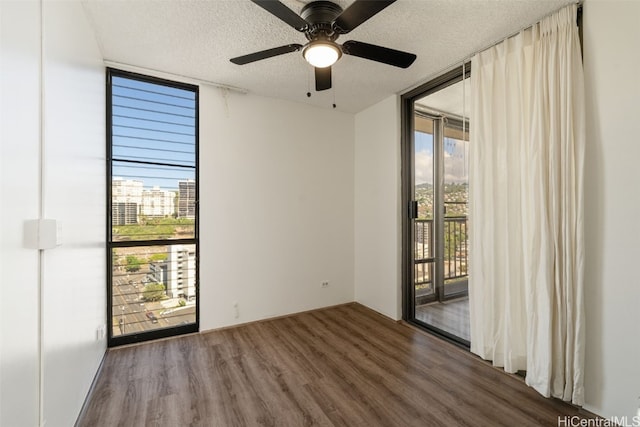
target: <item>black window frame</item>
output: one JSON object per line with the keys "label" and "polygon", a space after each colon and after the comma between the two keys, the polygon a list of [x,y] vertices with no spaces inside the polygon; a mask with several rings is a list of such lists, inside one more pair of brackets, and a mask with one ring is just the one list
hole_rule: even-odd
{"label": "black window frame", "polygon": [[[200,256],[199,233],[199,106],[199,86],[160,78],[123,70],[107,67],[106,72],[106,177],[107,195],[106,212],[107,224],[106,228],[107,304],[107,344],[109,348],[124,345],[198,332],[200,327]],[[123,241],[113,242],[112,237],[112,172],[113,162],[119,160],[113,158],[112,85],[113,76],[190,91],[195,95],[195,201],[194,238]],[[157,329],[125,335],[113,336],[113,249],[123,247],[160,246],[180,245],[181,244],[195,245],[195,322],[185,325]]]}
{"label": "black window frame", "polygon": [[415,300],[413,274],[413,224],[412,208],[413,192],[413,176],[414,172],[413,165],[414,133],[415,101],[467,79],[471,77],[471,61],[454,68],[406,93],[401,96],[401,154],[402,170],[401,183],[402,243],[401,279],[402,287],[402,319],[410,324],[442,338],[465,349],[469,349],[469,342],[446,331],[420,321],[416,319],[414,302]]}

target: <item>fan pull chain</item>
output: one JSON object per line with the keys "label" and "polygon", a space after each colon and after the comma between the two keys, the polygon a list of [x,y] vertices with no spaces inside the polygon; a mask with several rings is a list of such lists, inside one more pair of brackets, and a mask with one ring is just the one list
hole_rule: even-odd
{"label": "fan pull chain", "polygon": [[311,96],[310,88],[311,84],[310,82],[311,80],[311,68],[309,68],[309,70],[307,82],[307,88],[308,90],[306,94],[309,99]]}
{"label": "fan pull chain", "polygon": [[332,106],[335,110],[336,107],[335,88],[333,84],[331,90],[332,90],[333,102]]}

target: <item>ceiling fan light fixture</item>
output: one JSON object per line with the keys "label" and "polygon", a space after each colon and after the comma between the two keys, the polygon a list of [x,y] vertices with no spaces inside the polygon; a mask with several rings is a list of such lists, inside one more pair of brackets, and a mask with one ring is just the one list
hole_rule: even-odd
{"label": "ceiling fan light fixture", "polygon": [[303,55],[306,61],[311,65],[317,68],[325,68],[331,66],[341,57],[342,53],[340,47],[334,42],[321,40],[319,41],[312,41],[303,49]]}

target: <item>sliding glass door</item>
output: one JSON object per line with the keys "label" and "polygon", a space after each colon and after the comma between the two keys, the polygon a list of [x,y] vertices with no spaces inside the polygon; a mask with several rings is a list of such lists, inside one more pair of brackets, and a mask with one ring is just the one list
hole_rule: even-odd
{"label": "sliding glass door", "polygon": [[404,238],[404,315],[405,319],[465,345],[469,343],[468,286],[468,163],[469,144],[468,131],[469,123],[465,113],[465,95],[468,91],[468,80],[463,78],[463,70],[457,70],[403,97],[404,130],[403,135],[403,205],[407,209],[403,220]]}

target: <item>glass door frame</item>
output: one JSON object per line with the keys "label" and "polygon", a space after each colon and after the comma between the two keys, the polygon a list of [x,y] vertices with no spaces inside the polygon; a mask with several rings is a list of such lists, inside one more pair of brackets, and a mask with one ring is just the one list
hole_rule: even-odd
{"label": "glass door frame", "polygon": [[[452,334],[428,324],[416,320],[415,311],[414,258],[413,245],[415,207],[413,202],[414,198],[414,181],[415,105],[416,101],[428,95],[439,91],[451,85],[470,77],[471,69],[471,63],[465,63],[464,67],[460,66],[406,93],[401,96],[401,158],[402,166],[401,189],[402,235],[402,302],[403,320],[428,330],[450,341],[468,348],[468,342]],[[444,120],[433,115],[434,123],[433,141],[434,171],[433,192],[434,230],[435,257],[433,281],[434,291],[434,297],[438,292],[443,293],[445,289],[435,289],[444,286],[444,273],[442,257],[444,253],[444,196],[443,192],[444,168],[444,159],[443,146],[436,143],[436,138],[443,136],[444,128]]]}

